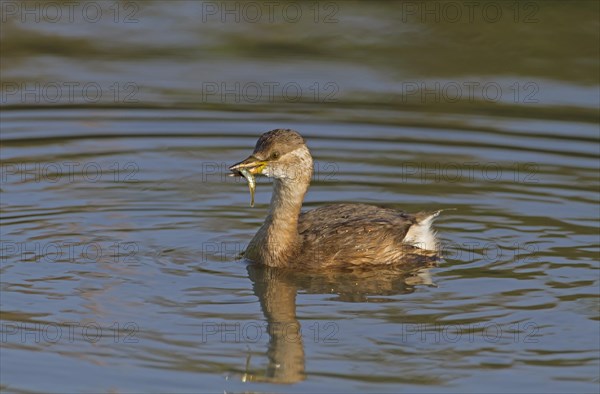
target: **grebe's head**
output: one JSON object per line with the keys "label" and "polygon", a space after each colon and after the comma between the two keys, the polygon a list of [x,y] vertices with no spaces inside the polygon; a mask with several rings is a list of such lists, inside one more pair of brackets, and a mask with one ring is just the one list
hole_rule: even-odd
{"label": "grebe's head", "polygon": [[261,135],[257,142],[253,153],[246,159],[228,168],[235,173],[244,168],[253,175],[259,174],[282,180],[294,180],[300,178],[311,178],[313,169],[313,162],[312,157],[302,137],[298,132],[288,129],[275,129]]}

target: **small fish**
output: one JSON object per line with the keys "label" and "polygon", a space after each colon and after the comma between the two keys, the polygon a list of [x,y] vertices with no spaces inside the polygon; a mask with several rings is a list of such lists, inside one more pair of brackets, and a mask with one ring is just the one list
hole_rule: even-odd
{"label": "small fish", "polygon": [[254,208],[254,199],[256,184],[254,175],[250,173],[247,169],[243,168],[239,170],[240,173],[248,182],[251,198],[251,202],[250,206]]}

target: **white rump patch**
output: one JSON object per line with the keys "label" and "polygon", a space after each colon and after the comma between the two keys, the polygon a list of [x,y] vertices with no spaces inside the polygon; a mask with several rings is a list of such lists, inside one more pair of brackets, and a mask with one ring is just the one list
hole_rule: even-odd
{"label": "white rump patch", "polygon": [[433,251],[437,250],[438,244],[435,232],[431,227],[434,220],[439,214],[442,211],[437,211],[418,223],[411,226],[404,239],[403,242],[419,248]]}

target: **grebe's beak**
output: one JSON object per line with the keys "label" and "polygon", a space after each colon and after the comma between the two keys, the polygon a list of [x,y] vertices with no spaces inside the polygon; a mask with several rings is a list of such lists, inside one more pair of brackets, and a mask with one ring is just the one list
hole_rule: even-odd
{"label": "grebe's beak", "polygon": [[253,175],[261,174],[263,170],[267,165],[267,161],[261,160],[252,155],[244,160],[229,167],[229,169],[233,173],[229,175],[231,176],[241,175],[240,171],[245,170],[249,173]]}
{"label": "grebe's beak", "polygon": [[256,185],[255,178],[255,174],[261,174],[268,162],[260,160],[252,155],[245,160],[228,168],[233,172],[229,176],[243,176],[247,180],[250,192],[251,198],[251,206],[254,207],[254,197]]}

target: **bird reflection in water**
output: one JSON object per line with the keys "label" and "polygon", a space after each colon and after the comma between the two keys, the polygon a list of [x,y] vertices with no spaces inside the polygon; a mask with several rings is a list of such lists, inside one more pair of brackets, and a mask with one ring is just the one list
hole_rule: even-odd
{"label": "bird reflection in water", "polygon": [[246,370],[241,380],[246,381],[280,383],[295,383],[305,379],[305,357],[301,326],[296,316],[296,295],[298,291],[309,294],[332,294],[335,300],[346,302],[393,302],[397,300],[389,296],[414,292],[417,285],[435,286],[430,277],[429,270],[437,265],[435,261],[430,259],[426,261],[414,261],[401,267],[388,266],[380,267],[376,270],[358,268],[339,270],[329,270],[320,272],[269,267],[257,264],[248,264],[247,269],[254,291],[260,302],[262,311],[267,323],[267,328],[270,338],[267,352],[268,364],[266,371],[251,371],[249,356],[246,364]]}

